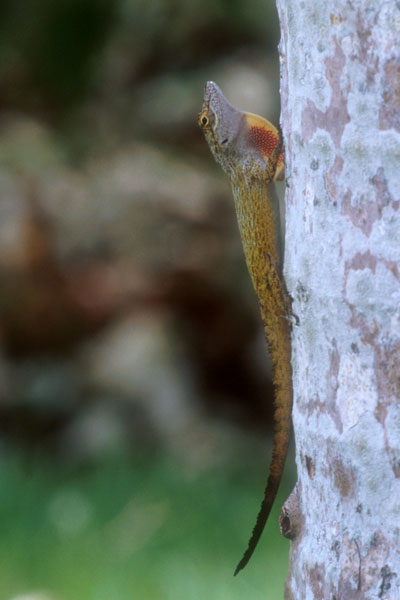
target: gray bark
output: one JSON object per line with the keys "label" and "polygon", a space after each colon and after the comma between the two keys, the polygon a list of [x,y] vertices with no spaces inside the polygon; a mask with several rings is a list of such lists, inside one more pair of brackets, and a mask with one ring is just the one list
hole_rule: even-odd
{"label": "gray bark", "polygon": [[276,0],[281,24],[282,120],[287,164],[285,277],[301,324],[293,327],[294,413],[298,483],[284,510],[286,530],[292,534],[289,575],[286,586],[286,597],[293,600],[376,599],[394,600],[400,598],[400,4],[392,0]]}

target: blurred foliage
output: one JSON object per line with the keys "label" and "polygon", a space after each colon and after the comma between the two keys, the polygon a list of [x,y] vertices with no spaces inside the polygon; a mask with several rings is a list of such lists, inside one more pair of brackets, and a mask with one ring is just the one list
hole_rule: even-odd
{"label": "blurred foliage", "polygon": [[[61,468],[45,459],[27,461],[3,456],[0,466],[0,507],[2,568],[0,578],[0,597],[6,599],[16,598],[20,594],[42,591],[49,600],[127,600],[135,597],[150,600],[198,599],[209,596],[215,600],[254,599],[267,596],[269,600],[281,600],[288,544],[278,533],[276,509],[258,550],[245,572],[234,578],[233,571],[247,540],[249,532],[249,515],[256,510],[259,499],[259,486],[249,468],[214,468],[196,474],[164,459],[129,462],[116,457],[96,467],[76,469]],[[286,484],[283,488],[281,498],[289,491]]]}
{"label": "blurred foliage", "polygon": [[234,579],[232,573],[248,538],[259,503],[265,470],[255,429],[267,432],[273,396],[258,309],[245,267],[228,185],[213,161],[196,123],[205,80],[216,79],[230,98],[238,98],[246,109],[278,118],[277,14],[272,0],[18,0],[0,3],[0,432],[3,455],[0,462],[1,598],[40,600],[122,600],[134,597],[149,599],[250,598],[281,599],[288,544],[277,533],[278,502],[256,556],[245,573]]}
{"label": "blurred foliage", "polygon": [[107,68],[120,74],[120,83],[123,88],[131,88],[144,79],[148,79],[159,73],[190,71],[242,46],[258,45],[269,51],[277,44],[276,17],[272,17],[273,3],[260,0],[218,0],[212,1],[194,0],[87,0],[17,0],[11,3],[2,3],[0,10],[0,99],[1,105],[45,111],[57,112],[77,103],[89,92],[95,92],[97,83],[107,75]]}
{"label": "blurred foliage", "polygon": [[[95,57],[101,50],[112,31],[115,20],[116,3],[105,0],[60,0],[56,2],[49,0],[18,1],[4,4],[0,15],[1,55],[0,72],[3,102],[19,105],[32,103],[32,107],[42,104],[65,106],[77,101],[87,89],[90,81]],[[29,92],[28,98],[23,94]]]}

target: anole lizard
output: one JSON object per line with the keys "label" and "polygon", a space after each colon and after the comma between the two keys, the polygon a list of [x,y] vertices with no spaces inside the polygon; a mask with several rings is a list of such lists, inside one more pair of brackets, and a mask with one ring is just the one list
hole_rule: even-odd
{"label": "anole lizard", "polygon": [[275,427],[270,471],[261,507],[247,548],[235,571],[235,575],[246,566],[260,538],[275,499],[284,467],[290,436],[292,401],[291,337],[291,316],[290,305],[282,276],[278,245],[279,233],[279,208],[271,193],[273,182],[284,177],[284,160],[280,133],[269,121],[257,115],[240,111],[231,105],[214,82],[207,82],[202,109],[198,121],[213,154],[228,176],[232,187],[240,233],[247,265],[259,301],[262,319],[268,343],[273,366],[273,378],[275,390]]}

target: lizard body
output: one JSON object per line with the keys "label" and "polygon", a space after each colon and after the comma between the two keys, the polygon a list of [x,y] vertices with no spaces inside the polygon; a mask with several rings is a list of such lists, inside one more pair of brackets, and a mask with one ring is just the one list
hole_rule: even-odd
{"label": "lizard body", "polygon": [[270,471],[261,507],[247,548],[235,571],[235,575],[246,566],[260,538],[277,493],[283,471],[290,438],[292,394],[290,315],[287,295],[282,277],[278,243],[279,237],[279,209],[271,191],[273,182],[284,177],[284,165],[281,138],[279,132],[269,121],[251,113],[239,111],[230,104],[214,82],[207,82],[205,89],[203,107],[199,117],[199,125],[203,129],[206,139],[215,158],[227,174],[231,182],[240,233],[247,265],[258,299],[273,366],[273,378],[275,390],[275,427]]}

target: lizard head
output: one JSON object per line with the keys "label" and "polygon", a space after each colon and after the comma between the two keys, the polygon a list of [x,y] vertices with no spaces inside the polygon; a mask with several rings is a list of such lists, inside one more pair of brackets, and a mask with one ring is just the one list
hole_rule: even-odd
{"label": "lizard head", "polygon": [[206,83],[203,104],[198,120],[198,124],[203,131],[212,152],[217,162],[227,171],[227,163],[234,158],[236,147],[235,141],[239,132],[243,114],[229,103],[215,82],[210,81]]}
{"label": "lizard head", "polygon": [[[267,120],[254,114],[240,111],[229,103],[216,83],[210,81],[206,83],[202,109],[199,115],[198,123],[204,134],[212,152],[216,160],[229,175],[239,166],[245,170],[256,170],[260,172],[267,170],[269,179],[279,179],[283,177],[283,154],[280,149],[281,142],[278,130]],[[271,156],[274,160],[273,174],[270,173]]]}

